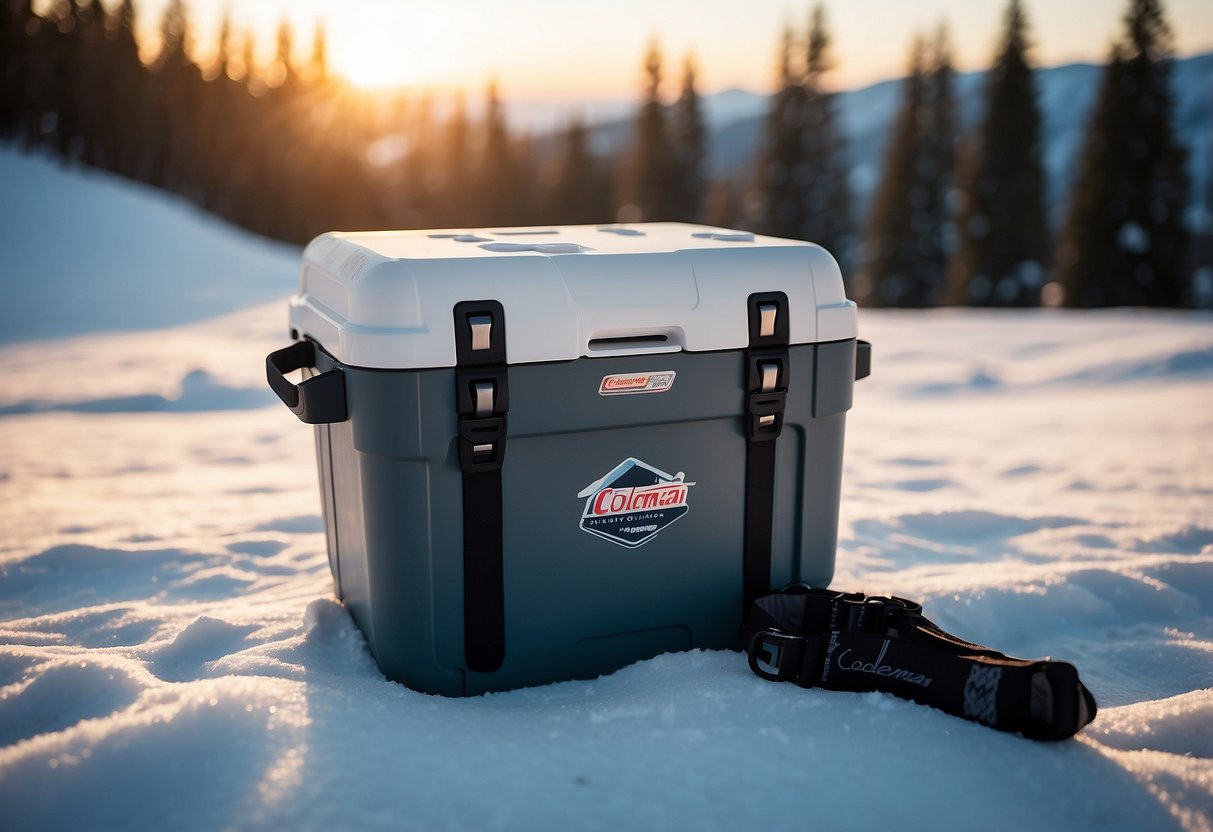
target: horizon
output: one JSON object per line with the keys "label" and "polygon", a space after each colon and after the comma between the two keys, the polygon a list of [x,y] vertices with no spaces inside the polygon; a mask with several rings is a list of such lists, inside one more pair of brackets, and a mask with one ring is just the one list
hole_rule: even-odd
{"label": "horizon", "polygon": [[[813,3],[763,3],[737,17],[721,0],[677,0],[654,8],[640,0],[619,0],[610,7],[583,6],[572,20],[554,0],[518,0],[508,12],[489,4],[474,3],[453,7],[432,0],[404,3],[387,0],[253,0],[186,0],[194,59],[204,64],[214,59],[219,26],[229,12],[239,45],[246,31],[256,37],[258,61],[272,61],[278,23],[288,21],[294,33],[293,63],[302,63],[309,56],[316,22],[324,20],[330,70],[363,90],[442,98],[462,93],[472,100],[490,83],[496,83],[504,100],[590,108],[633,100],[640,93],[643,53],[655,38],[663,56],[663,95],[675,96],[686,56],[694,56],[701,95],[712,95],[734,89],[768,95],[775,87],[777,43],[786,24],[800,36],[806,26]],[[861,4],[825,3],[833,66],[826,84],[840,93],[903,77],[912,38],[947,25],[957,73],[985,70],[993,60],[1006,0],[928,0],[908,6],[895,0],[869,0]],[[1121,37],[1127,0],[1076,0],[1067,4],[1022,0],[1030,23],[1031,59],[1037,68],[1106,61],[1112,43]],[[1201,0],[1171,0],[1164,7],[1177,59],[1213,51],[1213,19]],[[142,57],[149,61],[159,48],[159,21],[169,0],[135,0]],[[34,7],[45,12],[53,0],[37,0]],[[100,0],[106,8],[114,8],[119,0]]]}
{"label": "horizon", "polygon": [[[603,124],[630,117],[641,102],[634,91],[631,96],[604,100],[588,103],[550,98],[502,97],[507,120],[515,129],[548,131],[564,128],[574,115],[588,125]],[[700,91],[701,98],[705,100],[731,94],[739,94],[766,98],[774,93],[770,90],[760,90],[738,86]],[[840,95],[862,92],[873,87],[902,81],[906,77],[902,74],[878,79],[858,86],[834,90]],[[1075,60],[1053,64],[1033,66],[1033,72],[1046,72],[1074,66],[1101,67],[1103,61]],[[483,96],[473,93],[466,102],[467,111],[473,115],[480,113],[484,105]],[[1173,55],[1176,62],[1213,55],[1213,47],[1193,53]],[[970,69],[956,71],[956,78],[984,73],[989,67],[977,67]],[[711,118],[710,110],[704,116]]]}

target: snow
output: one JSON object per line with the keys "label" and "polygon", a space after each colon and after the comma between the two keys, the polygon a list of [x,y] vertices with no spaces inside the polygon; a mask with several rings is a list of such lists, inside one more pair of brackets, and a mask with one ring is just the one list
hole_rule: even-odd
{"label": "snow", "polygon": [[128,185],[120,189],[103,187],[104,174],[76,170],[72,176],[58,176],[58,164],[49,159],[23,157],[0,148],[0,181],[4,184],[0,205],[0,228],[5,229],[3,267],[5,303],[0,304],[0,342],[119,329],[149,329],[200,320],[238,309],[251,301],[266,301],[281,295],[295,275],[292,247],[267,243],[246,232],[237,231],[189,205],[146,186]]}
{"label": "snow", "polygon": [[[5,829],[111,828],[866,829],[894,822],[905,828],[1213,829],[1213,315],[1181,312],[865,312],[860,331],[874,344],[873,375],[856,386],[844,475],[837,587],[915,597],[944,628],[1014,654],[1073,660],[1102,706],[1098,719],[1070,743],[1032,743],[887,696],[807,690],[758,680],[738,653],[701,651],[660,656],[604,677],[455,701],[419,694],[383,679],[351,620],[331,594],[309,430],[261,390],[264,353],[286,343],[285,308],[299,251],[256,241],[156,194],[0,152],[0,170],[20,173],[0,201],[6,217],[35,190],[65,228],[86,228],[100,205],[114,234],[137,222],[140,238],[180,241],[193,259],[180,288],[218,273],[262,276],[230,287],[225,314],[168,320],[153,302],[121,332],[98,332],[92,321],[125,322],[119,288],[149,262],[132,248],[102,265],[90,256],[90,234],[59,233],[55,257],[98,286],[88,318],[54,318],[57,285],[5,267],[5,287],[31,293],[24,333],[77,335],[0,346],[0,606],[0,801]],[[5,229],[13,262],[37,265],[37,238]]]}

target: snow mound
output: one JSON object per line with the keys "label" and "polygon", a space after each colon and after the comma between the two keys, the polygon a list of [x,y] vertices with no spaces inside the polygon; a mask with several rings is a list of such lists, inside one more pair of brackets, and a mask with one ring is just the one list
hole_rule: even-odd
{"label": "snow mound", "polygon": [[92,170],[66,168],[52,160],[22,155],[9,147],[0,147],[0,225],[7,241],[4,270],[5,302],[0,305],[0,343],[111,330],[144,330],[201,320],[289,294],[296,283],[298,252],[294,247],[270,242],[234,228],[196,209],[184,200]]}
{"label": "snow mound", "polygon": [[213,410],[236,410],[262,407],[274,400],[273,394],[264,387],[247,387],[227,385],[219,381],[206,370],[195,369],[189,371],[180,381],[174,394],[149,393],[109,396],[73,401],[27,400],[0,407],[0,416],[53,411],[89,413],[186,412],[195,412]]}

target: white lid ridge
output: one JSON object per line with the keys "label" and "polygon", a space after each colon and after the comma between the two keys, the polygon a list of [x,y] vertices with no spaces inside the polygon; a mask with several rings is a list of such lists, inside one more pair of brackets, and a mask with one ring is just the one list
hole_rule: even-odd
{"label": "white lid ridge", "polygon": [[510,364],[568,360],[589,356],[740,349],[748,345],[747,298],[755,292],[783,291],[788,297],[790,343],[799,344],[849,339],[857,336],[856,307],[846,298],[838,265],[830,254],[815,244],[680,222],[629,225],[327,233],[313,240],[304,250],[300,291],[290,299],[291,328],[319,342],[332,356],[351,366],[390,369],[448,367],[456,365],[453,308],[459,301],[492,299],[502,303],[506,319],[506,352]]}

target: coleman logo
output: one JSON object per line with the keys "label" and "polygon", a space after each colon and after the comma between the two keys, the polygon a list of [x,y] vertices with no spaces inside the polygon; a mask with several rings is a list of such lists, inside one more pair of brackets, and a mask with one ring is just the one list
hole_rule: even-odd
{"label": "coleman logo", "polygon": [[[929,686],[934,679],[916,671],[882,664],[889,647],[889,640],[885,639],[875,659],[865,663],[861,658],[853,657],[850,647],[838,655],[836,663],[839,670],[864,673],[893,679],[924,687]],[[837,646],[836,633],[833,632],[827,660]],[[823,682],[827,674],[823,673]]]}
{"label": "coleman logo", "polygon": [[609,375],[602,378],[598,394],[605,396],[644,393],[657,393],[666,391],[672,386],[676,375],[675,371],[658,371],[658,372],[623,374]]}
{"label": "coleman logo", "polygon": [[628,458],[603,477],[587,486],[577,496],[586,499],[579,527],[587,532],[628,548],[635,548],[647,542],[660,531],[684,515],[688,509],[687,499],[689,490],[695,483],[684,481],[684,473],[670,475],[634,458]]}

